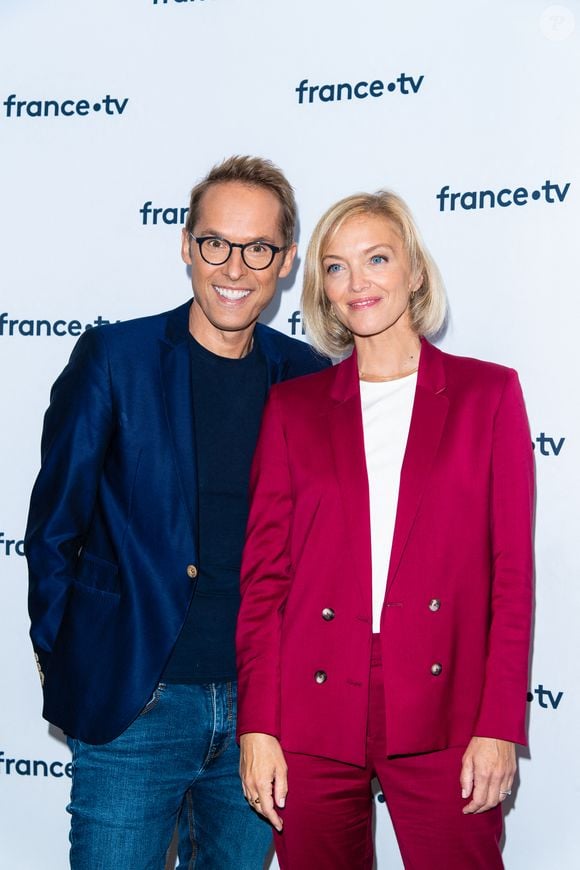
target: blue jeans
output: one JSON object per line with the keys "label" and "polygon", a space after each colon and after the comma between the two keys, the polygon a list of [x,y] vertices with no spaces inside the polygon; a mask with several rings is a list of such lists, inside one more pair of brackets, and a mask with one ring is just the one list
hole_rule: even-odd
{"label": "blue jeans", "polygon": [[208,870],[261,870],[272,839],[271,828],[244,800],[238,773],[239,751],[235,741],[236,717],[236,684],[228,682],[199,685],[160,684],[146,707],[124,733],[109,743],[97,746],[69,738],[73,759],[73,773],[70,804],[67,808],[71,815],[70,858],[72,870],[163,870],[169,845],[177,822],[179,826],[179,868]]}

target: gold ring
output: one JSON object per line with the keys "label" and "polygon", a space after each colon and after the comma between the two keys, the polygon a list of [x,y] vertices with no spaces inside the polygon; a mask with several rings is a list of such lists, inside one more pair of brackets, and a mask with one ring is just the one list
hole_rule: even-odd
{"label": "gold ring", "polygon": [[259,796],[252,800],[252,802],[255,804],[259,804],[260,802],[260,798]]}

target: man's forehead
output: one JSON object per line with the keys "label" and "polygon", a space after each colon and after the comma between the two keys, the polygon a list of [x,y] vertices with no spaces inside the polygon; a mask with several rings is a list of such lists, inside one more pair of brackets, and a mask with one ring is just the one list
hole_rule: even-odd
{"label": "man's forehead", "polygon": [[226,182],[213,185],[204,193],[200,201],[195,230],[197,234],[221,234],[234,233],[252,238],[264,237],[272,237],[279,232],[281,205],[276,196],[267,188],[243,184],[239,182]]}

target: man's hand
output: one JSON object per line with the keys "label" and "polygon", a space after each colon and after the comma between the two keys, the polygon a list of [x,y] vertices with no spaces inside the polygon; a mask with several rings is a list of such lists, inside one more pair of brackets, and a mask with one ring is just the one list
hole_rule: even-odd
{"label": "man's hand", "polygon": [[244,794],[251,806],[264,816],[278,831],[282,831],[283,821],[276,811],[276,807],[284,807],[287,791],[287,767],[279,741],[271,735],[262,733],[246,733],[241,736],[240,741],[241,756],[240,761],[240,772]]}
{"label": "man's hand", "polygon": [[460,778],[463,799],[471,797],[472,801],[463,808],[463,814],[482,813],[494,807],[510,793],[516,769],[515,747],[513,743],[499,739],[479,737],[473,737],[470,742],[463,756]]}

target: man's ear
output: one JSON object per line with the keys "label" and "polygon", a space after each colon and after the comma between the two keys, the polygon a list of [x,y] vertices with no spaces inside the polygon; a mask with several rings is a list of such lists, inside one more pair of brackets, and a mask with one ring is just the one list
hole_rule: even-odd
{"label": "man's ear", "polygon": [[296,243],[292,243],[285,253],[282,266],[279,272],[279,277],[282,278],[286,277],[290,272],[292,268],[293,264],[297,251],[297,247]]}
{"label": "man's ear", "polygon": [[182,259],[186,265],[192,265],[191,252],[190,254],[191,239],[188,232],[185,228],[182,229],[181,250],[181,255]]}

